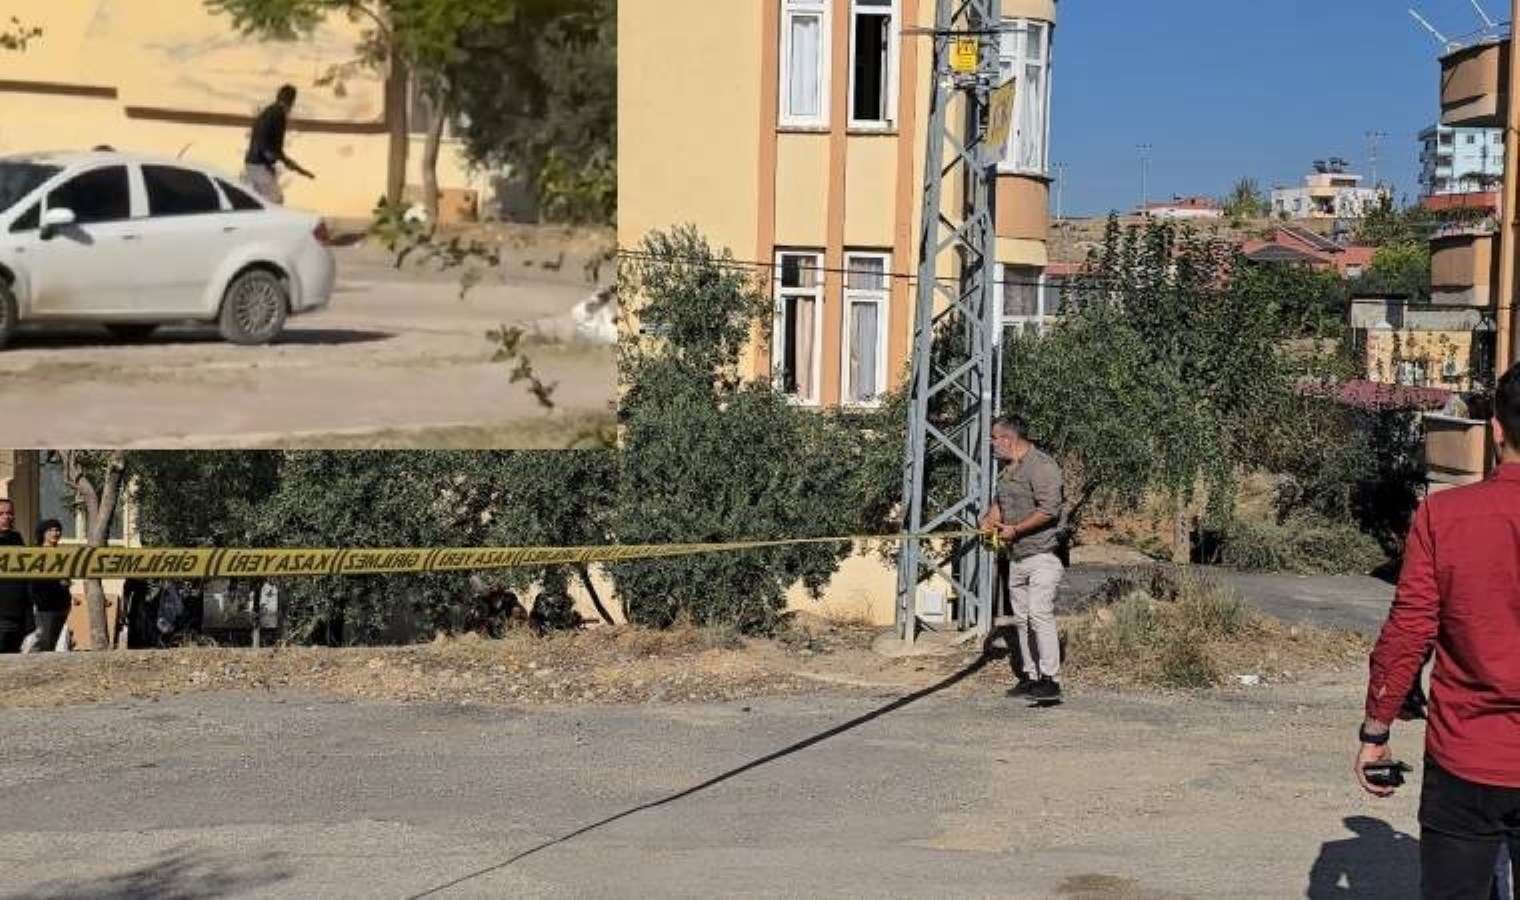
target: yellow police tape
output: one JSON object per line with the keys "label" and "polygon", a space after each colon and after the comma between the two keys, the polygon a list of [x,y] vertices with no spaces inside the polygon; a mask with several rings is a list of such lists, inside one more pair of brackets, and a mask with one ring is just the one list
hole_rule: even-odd
{"label": "yellow police tape", "polygon": [[[46,579],[167,579],[239,578],[268,579],[293,577],[404,574],[495,570],[534,566],[611,562],[664,558],[809,544],[906,541],[913,535],[868,535],[736,542],[564,547],[275,549],[220,548],[149,548],[89,547],[33,548],[0,546],[0,581]],[[969,530],[930,533],[918,536],[927,540],[959,539],[983,535]]]}

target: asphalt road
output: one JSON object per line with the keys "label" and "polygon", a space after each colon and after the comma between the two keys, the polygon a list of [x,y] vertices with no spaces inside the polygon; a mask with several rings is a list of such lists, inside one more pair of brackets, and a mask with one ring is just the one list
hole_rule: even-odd
{"label": "asphalt road", "polygon": [[[1200,566],[1191,568],[1194,573],[1216,579],[1235,590],[1243,600],[1259,611],[1287,623],[1308,623],[1320,628],[1338,628],[1366,635],[1376,635],[1387,616],[1394,594],[1394,585],[1374,577],[1354,575],[1295,575],[1279,573],[1251,573]],[[1110,578],[1124,575],[1128,570],[1122,566],[1082,565],[1069,569],[1062,585],[1058,603],[1069,609]]]}
{"label": "asphalt road", "polygon": [[[1350,735],[1362,685],[1357,671],[1306,684],[1151,697],[1090,692],[1055,710],[1029,710],[979,686],[957,685],[921,697],[884,689],[716,704],[524,709],[369,703],[259,692],[207,694],[54,710],[0,712],[0,895],[36,898],[658,896],[1091,897],[1413,897],[1417,879],[1416,783],[1391,801],[1373,801],[1350,785]],[[1397,734],[1394,747],[1417,759],[1418,727]]]}

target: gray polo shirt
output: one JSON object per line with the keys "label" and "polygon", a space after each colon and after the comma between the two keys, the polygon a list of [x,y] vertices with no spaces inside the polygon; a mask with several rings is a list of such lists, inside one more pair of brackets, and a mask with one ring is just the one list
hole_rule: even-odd
{"label": "gray polo shirt", "polygon": [[1003,523],[1010,526],[1022,521],[1037,510],[1053,517],[1051,524],[1014,542],[1009,549],[1014,560],[1021,560],[1044,553],[1055,553],[1059,546],[1064,516],[1064,479],[1058,463],[1050,456],[1037,448],[1031,448],[1021,461],[1006,464],[999,475],[996,492]]}

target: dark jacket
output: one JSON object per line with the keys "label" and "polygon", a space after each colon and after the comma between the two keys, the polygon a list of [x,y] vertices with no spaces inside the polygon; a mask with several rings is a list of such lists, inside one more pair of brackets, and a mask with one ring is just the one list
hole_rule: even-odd
{"label": "dark jacket", "polygon": [[66,580],[51,579],[30,582],[31,599],[36,611],[40,613],[68,613],[72,606],[72,596],[70,582]]}
{"label": "dark jacket", "polygon": [[284,161],[284,148],[288,117],[288,112],[284,106],[277,103],[264,109],[255,120],[251,129],[249,146],[245,158],[245,163],[273,168],[276,164]]}
{"label": "dark jacket", "polygon": [[[29,587],[29,583],[24,581],[0,580],[0,630],[21,630],[29,616],[31,603]],[[0,546],[26,546],[24,539],[17,531],[0,532]]]}

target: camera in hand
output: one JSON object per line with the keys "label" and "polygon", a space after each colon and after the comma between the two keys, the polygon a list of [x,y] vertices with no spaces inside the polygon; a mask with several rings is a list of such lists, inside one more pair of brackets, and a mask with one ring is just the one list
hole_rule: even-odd
{"label": "camera in hand", "polygon": [[1399,787],[1405,783],[1404,774],[1413,770],[1407,763],[1393,760],[1368,763],[1363,766],[1363,772],[1369,784],[1381,787]]}

